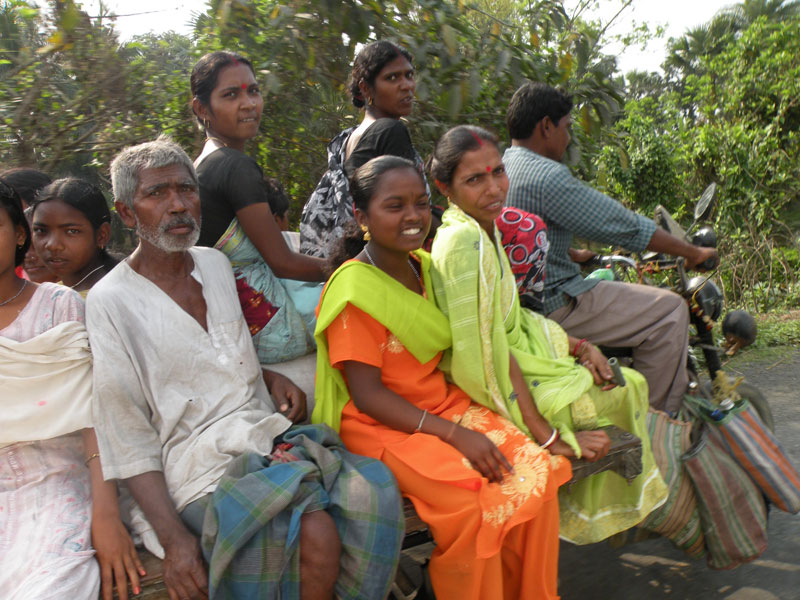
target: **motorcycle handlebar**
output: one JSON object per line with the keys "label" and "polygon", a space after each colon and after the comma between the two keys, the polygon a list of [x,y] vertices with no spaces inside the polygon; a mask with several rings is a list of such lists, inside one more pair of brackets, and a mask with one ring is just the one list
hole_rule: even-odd
{"label": "motorcycle handlebar", "polygon": [[652,265],[657,268],[662,269],[668,269],[677,267],[677,259],[660,259],[647,261],[640,263],[629,257],[621,255],[604,255],[595,257],[589,264],[592,266],[604,266],[621,263],[628,267],[635,269],[645,265]]}
{"label": "motorcycle handlebar", "polygon": [[718,260],[714,258],[710,258],[695,267],[696,269],[706,271],[710,271],[714,269],[718,264]]}
{"label": "motorcycle handlebar", "polygon": [[[584,263],[587,266],[604,267],[616,264],[623,264],[628,267],[636,269],[651,267],[655,270],[661,270],[674,269],[684,264],[684,259],[680,258],[674,259],[656,259],[643,261],[639,262],[629,257],[621,255],[602,255]],[[694,267],[695,270],[712,271],[718,263],[715,259],[711,258]]]}

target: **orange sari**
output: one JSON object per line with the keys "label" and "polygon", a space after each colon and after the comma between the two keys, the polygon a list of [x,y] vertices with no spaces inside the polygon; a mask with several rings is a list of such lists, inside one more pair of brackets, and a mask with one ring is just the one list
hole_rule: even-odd
{"label": "orange sari", "polygon": [[429,568],[434,590],[438,598],[463,600],[492,598],[548,600],[557,599],[558,537],[558,488],[571,477],[571,468],[566,458],[549,455],[505,418],[471,401],[463,391],[447,382],[438,367],[441,353],[422,365],[385,326],[349,302],[325,330],[331,366],[341,369],[344,361],[356,361],[380,368],[383,385],[417,407],[488,436],[515,467],[514,475],[507,473],[502,483],[489,483],[453,446],[432,435],[420,433],[409,434],[388,428],[357,409],[351,399],[342,409],[340,435],[350,451],[382,460],[393,471],[403,494],[411,499],[420,517],[429,525],[436,544]]}

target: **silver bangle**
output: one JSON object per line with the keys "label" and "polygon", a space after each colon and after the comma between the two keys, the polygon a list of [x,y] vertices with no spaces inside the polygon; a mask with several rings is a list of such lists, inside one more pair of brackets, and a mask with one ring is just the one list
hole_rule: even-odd
{"label": "silver bangle", "polygon": [[553,444],[556,440],[558,436],[558,432],[557,428],[553,428],[553,430],[549,439],[543,444],[541,446],[542,449],[546,449]]}
{"label": "silver bangle", "polygon": [[418,425],[414,431],[416,432],[420,432],[422,428],[423,423],[428,413],[428,410],[424,410]]}

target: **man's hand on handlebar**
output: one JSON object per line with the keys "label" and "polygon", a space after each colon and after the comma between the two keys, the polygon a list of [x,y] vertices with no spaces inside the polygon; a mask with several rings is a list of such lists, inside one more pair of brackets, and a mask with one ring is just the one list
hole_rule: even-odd
{"label": "man's hand on handlebar", "polygon": [[685,265],[687,269],[693,269],[699,271],[709,271],[717,267],[719,263],[719,257],[716,248],[695,246],[696,251],[690,256],[686,256],[686,261]]}
{"label": "man's hand on handlebar", "polygon": [[597,254],[587,249],[583,249],[569,248],[568,252],[571,260],[578,264],[585,264],[597,257]]}

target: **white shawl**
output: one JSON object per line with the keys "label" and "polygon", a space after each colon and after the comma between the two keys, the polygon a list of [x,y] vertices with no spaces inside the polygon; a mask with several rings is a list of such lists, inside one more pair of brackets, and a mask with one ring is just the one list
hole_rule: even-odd
{"label": "white shawl", "polygon": [[0,336],[0,439],[0,447],[18,442],[49,439],[92,426],[91,404],[92,394],[92,361],[85,325],[76,321],[62,323],[27,341],[19,342]]}

